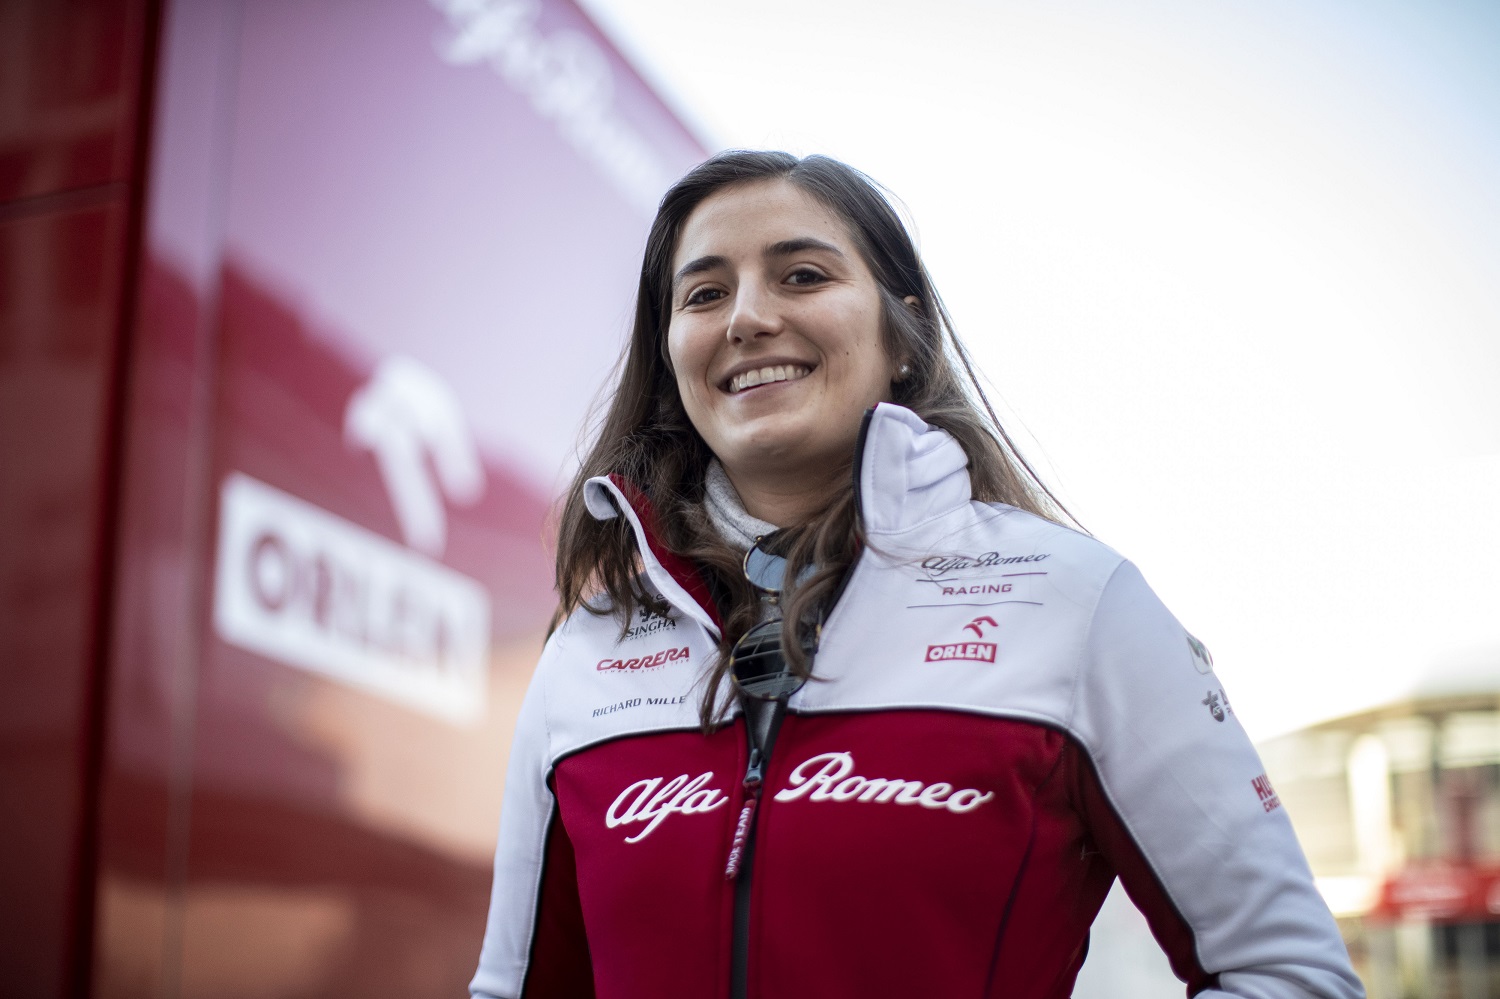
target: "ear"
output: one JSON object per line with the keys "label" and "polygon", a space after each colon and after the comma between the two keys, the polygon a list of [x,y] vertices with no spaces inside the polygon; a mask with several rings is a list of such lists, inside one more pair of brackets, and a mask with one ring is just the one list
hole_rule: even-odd
{"label": "ear", "polygon": [[[896,373],[892,380],[893,384],[905,381],[911,375],[911,366],[908,358],[902,358],[897,360]],[[902,299],[903,303],[915,312],[921,313],[921,301],[916,295],[907,295]]]}

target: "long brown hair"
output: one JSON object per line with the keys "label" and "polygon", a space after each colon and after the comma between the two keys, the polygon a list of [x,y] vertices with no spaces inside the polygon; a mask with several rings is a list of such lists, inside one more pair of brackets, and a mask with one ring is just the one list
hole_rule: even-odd
{"label": "long brown hair", "polygon": [[[604,419],[566,495],[559,528],[556,574],[560,618],[577,610],[617,616],[623,635],[637,609],[657,605],[641,575],[635,536],[627,518],[597,521],[584,506],[584,483],[591,477],[616,473],[637,487],[655,512],[654,543],[698,565],[718,598],[722,627],[719,661],[706,679],[699,714],[706,730],[715,726],[722,712],[718,692],[727,672],[729,648],[759,618],[761,602],[740,571],[742,554],[720,538],[703,511],[704,475],[713,454],[691,424],[680,399],[665,339],[670,318],[671,265],[683,224],[706,198],[730,186],[785,179],[834,212],[844,223],[880,288],[885,351],[910,369],[893,386],[893,400],[953,436],[967,454],[975,500],[1006,503],[1057,521],[1066,513],[1014,447],[980,388],[967,354],[903,223],[873,181],[848,165],[821,155],[799,159],[784,152],[732,151],[716,155],[687,174],[664,197],[649,234],[642,263],[633,327]],[[834,594],[865,540],[854,499],[852,488],[840,491],[819,515],[783,532],[791,579],[809,563],[818,571],[783,595],[783,646],[793,668],[805,677],[811,668],[798,636]]]}

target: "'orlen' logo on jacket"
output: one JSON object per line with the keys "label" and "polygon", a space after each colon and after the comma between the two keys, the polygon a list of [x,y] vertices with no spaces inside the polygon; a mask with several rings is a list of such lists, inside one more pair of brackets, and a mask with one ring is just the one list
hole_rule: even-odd
{"label": "'orlen' logo on jacket", "polygon": [[664,649],[654,654],[624,659],[606,658],[600,660],[596,666],[596,672],[641,672],[659,669],[668,663],[689,658],[688,646]]}
{"label": "'orlen' logo on jacket", "polygon": [[[962,641],[928,646],[924,657],[927,662],[962,660],[993,663],[996,659],[996,647],[994,643],[978,641]],[[978,638],[984,638],[986,628],[998,627],[996,621],[988,616],[982,616],[974,619],[964,626],[964,630],[972,632]]]}

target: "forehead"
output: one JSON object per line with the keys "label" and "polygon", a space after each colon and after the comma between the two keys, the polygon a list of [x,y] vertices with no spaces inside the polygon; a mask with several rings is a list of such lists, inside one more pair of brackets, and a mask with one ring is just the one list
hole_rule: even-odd
{"label": "forehead", "polygon": [[702,256],[732,256],[738,253],[757,253],[771,244],[799,237],[811,236],[840,248],[852,259],[858,259],[857,249],[848,227],[836,213],[789,181],[780,178],[737,185],[718,191],[699,204],[684,223],[673,258],[673,269]]}

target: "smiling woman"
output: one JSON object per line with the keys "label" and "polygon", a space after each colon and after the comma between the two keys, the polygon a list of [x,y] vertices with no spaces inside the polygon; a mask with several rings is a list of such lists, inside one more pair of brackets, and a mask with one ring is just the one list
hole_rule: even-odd
{"label": "smiling woman", "polygon": [[727,188],[705,199],[689,217],[678,239],[667,345],[679,392],[689,420],[721,463],[748,512],[766,522],[791,525],[806,521],[845,481],[862,413],[880,401],[889,401],[903,363],[885,350],[880,288],[845,225],[833,212],[787,180],[770,180]]}
{"label": "smiling woman", "polygon": [[507,783],[489,925],[473,990],[475,996],[1066,997],[1083,962],[1090,924],[1118,875],[1193,995],[1342,999],[1362,994],[1334,925],[1260,765],[1204,652],[1118,554],[1068,526],[993,417],[907,231],[872,181],[830,158],[735,151],[703,163],[666,194],[647,242],[631,339],[607,416],[566,498],[558,549],[559,616],[519,719]]}

